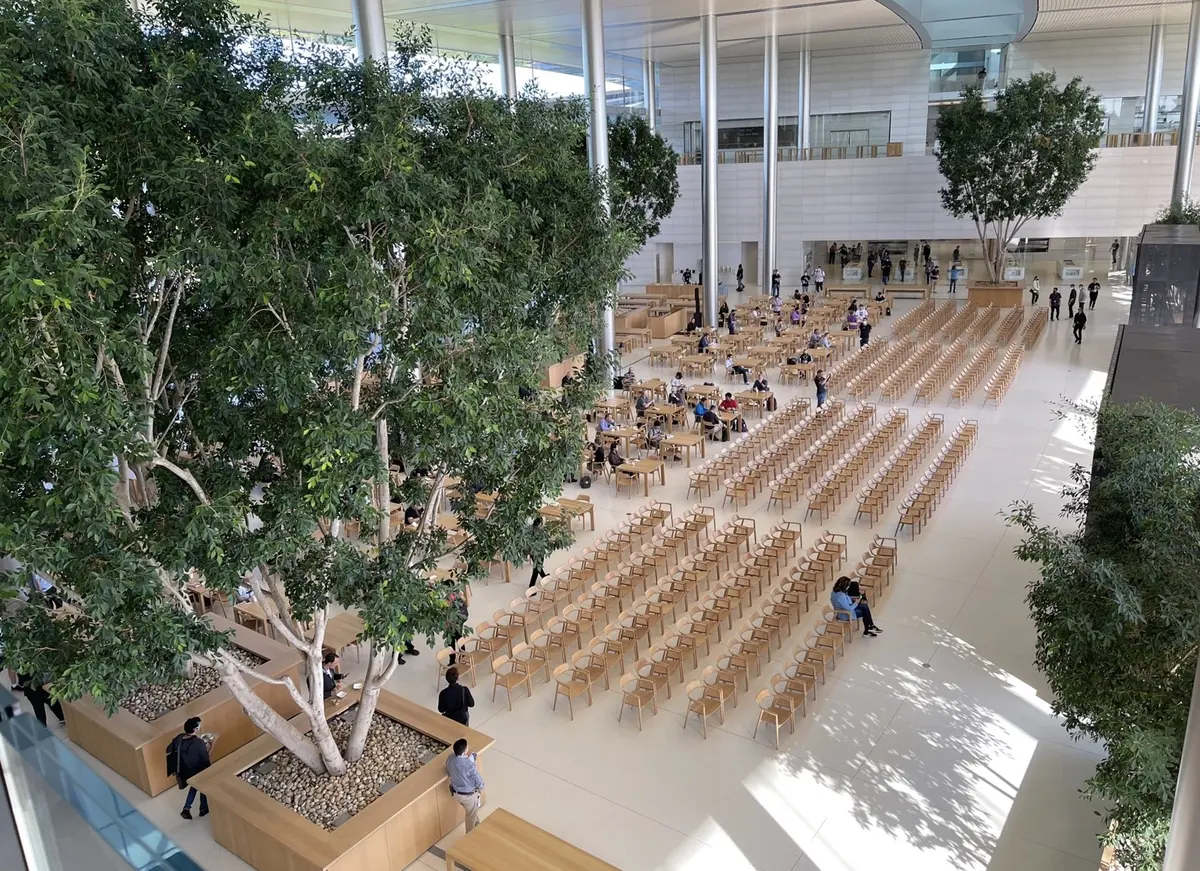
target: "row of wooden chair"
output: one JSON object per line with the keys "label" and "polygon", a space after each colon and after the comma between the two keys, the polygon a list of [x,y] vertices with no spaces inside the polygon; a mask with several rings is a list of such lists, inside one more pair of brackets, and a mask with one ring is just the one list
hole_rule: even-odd
{"label": "row of wooden chair", "polygon": [[[733,470],[739,467],[777,441],[779,437],[808,415],[811,405],[807,398],[794,398],[752,426],[747,433],[738,435],[722,450],[702,463],[689,474],[693,483],[698,479],[705,481],[714,480],[719,483]],[[704,495],[712,491],[697,490]]]}
{"label": "row of wooden chair", "polygon": [[956,306],[954,302],[947,302],[940,305],[914,329],[913,336],[917,342],[921,342],[936,338],[945,326],[953,317],[956,311]]}
{"label": "row of wooden chair", "polygon": [[874,466],[901,438],[907,426],[908,411],[903,409],[893,409],[869,433],[846,451],[843,456],[808,492],[808,507],[805,516],[806,520],[814,513],[825,519],[840,505],[842,500],[862,481]]}
{"label": "row of wooden chair", "polygon": [[941,394],[956,372],[964,366],[968,345],[965,337],[960,337],[948,346],[945,346],[940,356],[915,384],[914,402],[923,401],[929,404]]}
{"label": "row of wooden chair", "polygon": [[897,400],[912,389],[925,371],[937,359],[942,347],[931,339],[924,341],[915,347],[909,356],[898,365],[891,367],[884,377],[877,385],[881,398],[893,401]]}
{"label": "row of wooden chair", "polygon": [[782,511],[798,501],[810,486],[835,464],[854,443],[869,431],[875,420],[876,406],[871,403],[865,403],[855,408],[851,414],[803,449],[802,453],[767,486],[770,491],[768,509],[777,503]]}
{"label": "row of wooden chair", "polygon": [[847,381],[843,389],[849,396],[862,397],[873,394],[897,367],[903,365],[903,361],[910,359],[918,347],[913,340],[906,338],[891,343],[886,351],[874,360],[855,377]]}
{"label": "row of wooden chair", "polygon": [[1046,326],[1048,322],[1048,317],[1035,316],[1029,320],[1024,329],[1022,337],[1023,344],[1026,349],[1030,349],[1035,346]]}
{"label": "row of wooden chair", "polygon": [[944,415],[930,412],[916,425],[857,496],[858,506],[854,520],[855,525],[859,518],[866,515],[872,524],[876,522],[911,475],[937,444],[943,433]]}
{"label": "row of wooden chair", "polygon": [[975,345],[980,343],[990,333],[999,317],[1000,310],[994,304],[990,304],[981,310],[979,315],[971,325],[965,334],[970,344]]}
{"label": "row of wooden chair", "polygon": [[1018,306],[1009,310],[997,331],[994,343],[998,346],[1006,346],[1011,342],[1023,323],[1025,311],[1023,306]]}
{"label": "row of wooden chair", "polygon": [[899,353],[893,351],[896,340],[879,339],[871,342],[826,371],[827,387],[831,390],[840,391],[847,384],[859,377],[885,355]]}
{"label": "row of wooden chair", "polygon": [[950,343],[963,336],[971,327],[978,313],[979,309],[976,303],[969,301],[958,309],[942,328],[940,339],[942,343]]}
{"label": "row of wooden chair", "polygon": [[931,299],[927,299],[905,314],[897,318],[892,325],[891,335],[894,340],[908,336],[915,331],[916,327],[935,310],[936,303]]}
{"label": "row of wooden chair", "polygon": [[990,369],[996,355],[996,347],[991,344],[983,344],[975,353],[966,365],[950,383],[950,401],[959,401],[963,406],[977,388]]}
{"label": "row of wooden chair", "polygon": [[844,403],[835,403],[817,410],[796,425],[783,436],[778,443],[733,472],[725,481],[725,502],[736,505],[747,504],[757,497],[770,479],[771,483],[791,465],[804,450],[806,445],[819,441],[827,434],[848,423],[843,419]]}
{"label": "row of wooden chair", "polygon": [[985,385],[983,405],[986,406],[990,401],[996,408],[1001,404],[1015,378],[1021,364],[1023,356],[1023,346],[1019,343],[1015,343],[1009,347],[995,371],[988,380]]}
{"label": "row of wooden chair", "polygon": [[958,424],[946,444],[939,452],[927,470],[900,505],[896,535],[906,524],[910,529],[910,535],[914,538],[931,516],[942,496],[956,475],[974,444],[978,434],[978,421],[965,419]]}

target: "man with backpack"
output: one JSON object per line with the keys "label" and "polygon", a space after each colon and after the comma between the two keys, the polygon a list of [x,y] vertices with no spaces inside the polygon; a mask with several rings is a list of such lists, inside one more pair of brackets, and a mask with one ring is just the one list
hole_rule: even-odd
{"label": "man with backpack", "polygon": [[[167,774],[175,776],[179,789],[189,788],[181,814],[184,819],[192,820],[191,808],[198,793],[196,787],[189,787],[190,778],[211,767],[209,744],[198,733],[201,722],[200,717],[191,717],[184,723],[184,731],[175,737],[167,749]],[[209,812],[206,794],[199,793],[200,801],[199,817],[205,817]]]}

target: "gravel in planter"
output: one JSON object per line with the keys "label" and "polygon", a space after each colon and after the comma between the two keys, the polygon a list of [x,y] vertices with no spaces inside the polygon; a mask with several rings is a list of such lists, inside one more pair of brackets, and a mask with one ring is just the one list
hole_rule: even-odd
{"label": "gravel in planter", "polygon": [[[171,684],[147,684],[121,700],[120,706],[144,721],[151,722],[161,718],[222,685],[220,674],[215,668],[193,664],[191,675]],[[266,659],[237,647],[231,647],[230,652],[248,667],[257,668],[265,663]]]}
{"label": "gravel in planter", "polygon": [[[332,831],[381,796],[380,785],[399,783],[422,766],[422,759],[442,752],[448,745],[383,715],[375,713],[362,759],[349,765],[346,776],[334,777],[314,773],[287,750],[281,749],[252,768],[240,773],[239,777],[315,824]],[[338,746],[344,751],[353,725],[356,705],[329,721],[331,731]]]}

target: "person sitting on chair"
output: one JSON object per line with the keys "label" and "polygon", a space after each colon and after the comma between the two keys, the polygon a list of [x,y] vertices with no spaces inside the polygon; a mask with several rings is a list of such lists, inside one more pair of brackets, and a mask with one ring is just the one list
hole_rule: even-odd
{"label": "person sitting on chair", "polygon": [[727,392],[723,401],[719,405],[720,411],[735,411],[739,408],[737,401],[733,398],[731,393]]}
{"label": "person sitting on chair", "polygon": [[608,432],[616,428],[616,426],[610,413],[606,413],[602,419],[599,422],[597,427],[599,432]]}
{"label": "person sitting on chair", "polygon": [[723,428],[722,422],[716,412],[711,409],[707,409],[701,420],[709,437]]}
{"label": "person sitting on chair", "polygon": [[837,612],[837,619],[844,622],[850,620],[852,615],[863,620],[864,636],[873,637],[881,632],[873,620],[870,608],[862,597],[851,597],[847,591],[851,582],[850,577],[842,576],[836,581],[831,594],[831,604]]}
{"label": "person sitting on chair", "polygon": [[646,442],[648,447],[653,450],[657,450],[660,446],[661,441],[666,436],[661,424],[661,420],[655,420],[647,432],[646,437]]}
{"label": "person sitting on chair", "polygon": [[616,440],[614,440],[608,452],[608,461],[611,467],[615,469],[622,465],[625,461],[619,453]]}

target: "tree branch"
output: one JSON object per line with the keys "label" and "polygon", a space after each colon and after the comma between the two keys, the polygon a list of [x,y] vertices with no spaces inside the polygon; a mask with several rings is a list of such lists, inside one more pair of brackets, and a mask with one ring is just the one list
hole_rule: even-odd
{"label": "tree branch", "polygon": [[165,468],[189,486],[202,504],[211,505],[211,501],[201,485],[192,473],[157,454],[151,461],[151,466]]}

